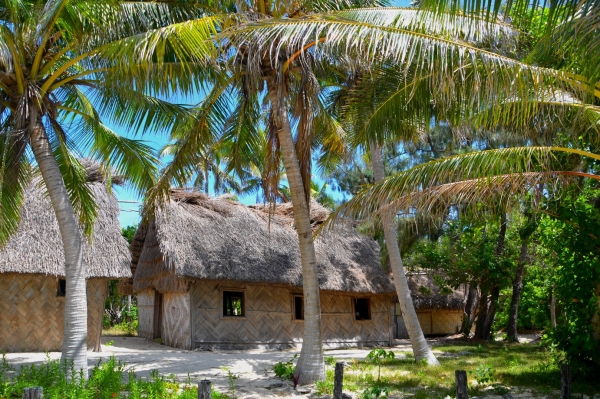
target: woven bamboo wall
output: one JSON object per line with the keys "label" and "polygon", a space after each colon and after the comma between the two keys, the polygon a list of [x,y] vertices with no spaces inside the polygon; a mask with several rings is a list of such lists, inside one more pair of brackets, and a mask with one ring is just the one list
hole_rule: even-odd
{"label": "woven bamboo wall", "polygon": [[[417,316],[423,332],[426,335],[448,335],[457,333],[460,328],[463,314],[462,310],[450,309],[432,309],[428,310],[417,310]],[[404,323],[401,315],[395,315],[394,334],[395,338],[404,339],[408,339],[408,334],[404,326]]]}
{"label": "woven bamboo wall", "polygon": [[[9,274],[0,276],[0,351],[15,352],[44,351],[61,351],[64,326],[64,305],[65,297],[56,297],[58,280],[55,276],[20,274]],[[107,284],[105,279],[92,279],[87,281],[88,309],[88,348],[95,351],[100,350],[100,339]]]}
{"label": "woven bamboo wall", "polygon": [[145,290],[137,294],[138,308],[138,336],[149,339],[153,339],[154,331],[153,332],[154,304],[154,300],[155,290]]}
{"label": "woven bamboo wall", "polygon": [[[292,320],[292,309],[293,293],[301,295],[301,290],[269,285],[201,281],[197,281],[191,286],[190,295],[193,311],[193,338],[195,346],[206,347],[233,348],[265,347],[282,348],[294,346],[302,340],[303,322]],[[386,345],[389,341],[389,306],[391,298],[384,296],[371,296],[371,321],[355,321],[353,315],[352,296],[339,294],[321,293],[323,340],[327,347],[335,347],[359,343],[365,345]],[[245,299],[245,317],[222,317],[222,294],[223,290],[244,291]]]}
{"label": "woven bamboo wall", "polygon": [[169,293],[163,295],[162,334],[161,338],[164,344],[173,347],[184,349],[191,349],[190,312],[190,297],[189,293]]}
{"label": "woven bamboo wall", "polygon": [[431,334],[453,334],[457,333],[460,329],[463,314],[462,310],[446,309],[436,309],[431,311],[432,321]]}

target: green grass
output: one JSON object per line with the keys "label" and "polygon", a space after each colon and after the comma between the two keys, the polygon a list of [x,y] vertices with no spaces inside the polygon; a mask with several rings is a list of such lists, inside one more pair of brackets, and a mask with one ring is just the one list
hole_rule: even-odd
{"label": "green grass", "polygon": [[119,337],[123,336],[124,337],[135,337],[138,335],[136,330],[131,330],[120,328],[120,326],[112,326],[107,328],[103,328],[102,332],[102,336],[111,337],[119,336]]}
{"label": "green grass", "polygon": [[[455,370],[467,370],[470,395],[482,394],[485,387],[493,386],[498,394],[506,393],[506,387],[528,388],[541,394],[549,394],[560,389],[560,371],[557,365],[553,363],[551,353],[541,345],[520,344],[490,343],[488,344],[466,344],[437,346],[433,348],[442,367],[429,367],[424,363],[415,362],[411,353],[396,351],[396,358],[381,365],[381,378],[378,382],[378,366],[366,360],[353,360],[344,373],[344,389],[361,392],[370,386],[379,384],[391,388],[392,394],[400,392],[412,392],[416,397],[443,398],[447,395],[455,396]],[[572,392],[590,395],[600,392],[596,381],[576,381],[572,384]],[[324,393],[330,393],[328,388],[333,386],[333,373],[327,372],[327,381],[317,387]],[[482,380],[490,377],[491,370],[491,381],[478,385],[476,378]]]}

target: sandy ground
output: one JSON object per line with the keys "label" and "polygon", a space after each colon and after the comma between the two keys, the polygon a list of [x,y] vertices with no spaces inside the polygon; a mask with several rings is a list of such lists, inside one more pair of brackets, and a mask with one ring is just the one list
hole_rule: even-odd
{"label": "sandy ground", "polygon": [[[165,376],[175,376],[179,382],[184,382],[189,376],[194,383],[203,379],[211,380],[216,390],[227,392],[229,388],[228,379],[228,370],[236,376],[235,384],[237,397],[241,399],[280,398],[305,398],[313,393],[312,391],[301,394],[293,390],[292,384],[275,377],[272,368],[275,363],[291,359],[300,349],[283,350],[265,350],[261,349],[238,351],[234,350],[222,351],[189,351],[176,349],[161,345],[155,342],[135,337],[102,337],[102,352],[88,352],[88,361],[91,369],[100,359],[106,359],[112,356],[126,364],[126,370],[133,369],[138,377],[149,377],[151,371],[157,369]],[[46,353],[7,353],[6,357],[9,363],[14,366],[43,362],[46,358]],[[324,356],[332,356],[339,360],[346,359],[363,359],[372,348],[347,349],[327,350]],[[411,352],[409,340],[396,340],[393,350],[397,352]],[[60,359],[60,353],[52,352],[47,355],[53,359]],[[536,336],[524,336],[519,340],[525,342],[531,341]],[[443,343],[438,340],[429,340],[430,344]],[[105,345],[111,341],[113,345]]]}

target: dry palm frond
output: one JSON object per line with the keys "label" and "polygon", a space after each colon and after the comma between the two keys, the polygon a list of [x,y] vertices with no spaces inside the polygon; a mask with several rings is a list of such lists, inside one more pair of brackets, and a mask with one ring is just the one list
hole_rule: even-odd
{"label": "dry palm frond", "polygon": [[349,201],[341,206],[330,216],[330,220],[342,216],[357,219],[362,219],[381,212],[382,208],[403,209],[416,205],[422,209],[447,209],[448,205],[459,202],[474,203],[487,197],[497,200],[498,196],[506,198],[514,193],[523,192],[537,182],[547,182],[571,176],[593,177],[594,175],[583,175],[565,167],[576,168],[578,163],[572,158],[585,157],[600,159],[599,155],[573,149],[554,147],[524,147],[476,152],[442,159],[417,166],[409,170],[392,175],[379,183],[364,189]]}
{"label": "dry palm frond", "polygon": [[453,205],[462,209],[470,208],[477,212],[477,207],[483,212],[489,213],[490,209],[494,209],[495,204],[500,203],[510,206],[519,202],[523,195],[541,184],[550,187],[572,183],[576,177],[590,178],[600,180],[600,176],[587,173],[571,171],[553,171],[549,172],[531,172],[511,174],[455,182],[433,187],[408,194],[380,208],[374,215],[384,216],[391,208],[394,212],[415,213],[427,215],[431,219],[443,220],[438,216],[444,216]]}

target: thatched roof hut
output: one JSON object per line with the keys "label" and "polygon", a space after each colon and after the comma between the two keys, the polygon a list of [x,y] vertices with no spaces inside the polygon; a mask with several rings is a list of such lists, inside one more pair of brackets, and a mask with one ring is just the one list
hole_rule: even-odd
{"label": "thatched roof hut", "polygon": [[[135,272],[133,288],[136,292],[151,288],[161,291],[187,291],[186,279],[224,280],[287,285],[299,287],[303,284],[297,235],[293,227],[292,204],[280,204],[273,206],[247,206],[231,200],[222,198],[211,198],[199,193],[173,189],[171,202],[157,212],[155,219],[148,225],[140,226],[132,244],[132,268]],[[351,227],[340,225],[334,231],[325,231],[319,235],[315,242],[319,273],[319,283],[322,290],[331,291],[381,294],[395,292],[388,275],[380,268],[378,244],[373,240],[357,233]],[[311,205],[311,223],[316,229],[328,216],[329,212],[314,201]],[[143,263],[144,268],[137,267]]]}
{"label": "thatched roof hut", "polygon": [[412,299],[416,310],[430,310],[434,309],[463,310],[465,297],[463,290],[459,289],[454,289],[448,288],[442,289],[436,284],[432,273],[408,273],[407,277]]}
{"label": "thatched roof hut", "polygon": [[[62,343],[64,316],[64,253],[56,216],[38,176],[25,190],[25,199],[18,229],[5,246],[0,249],[0,293],[0,338],[0,350],[13,351],[45,351],[60,350]],[[108,192],[97,165],[87,161],[89,185],[95,196],[99,209],[91,240],[83,239],[83,259],[86,270],[88,305],[88,347],[97,351],[100,347],[101,326],[108,279],[131,278],[130,255],[127,242],[122,236],[118,219],[119,207],[116,198]]]}
{"label": "thatched roof hut", "polygon": [[[38,177],[25,190],[25,201],[18,230],[4,247],[0,248],[0,273],[40,274],[64,277],[64,254],[57,219]],[[127,242],[122,236],[118,218],[119,212],[119,205],[114,195],[108,193],[105,184],[97,170],[98,165],[89,164],[89,184],[98,205],[98,215],[91,240],[83,239],[83,256],[87,278],[131,278],[130,261],[131,257]]]}
{"label": "thatched roof hut", "polygon": [[[408,283],[416,312],[424,334],[429,335],[442,335],[453,334],[458,332],[462,321],[465,297],[464,289],[460,289],[440,288],[432,274],[423,272],[407,273]],[[395,338],[408,338],[408,333],[406,330],[398,304],[396,304],[394,332]],[[437,275],[438,278],[443,279],[444,275]]]}
{"label": "thatched roof hut", "polygon": [[[247,206],[226,198],[211,198],[196,192],[173,190],[170,202],[156,212],[154,219],[138,228],[132,246],[134,278],[131,290],[138,294],[139,335],[148,338],[159,338],[167,345],[183,348],[207,347],[234,348],[263,347],[289,347],[301,342],[303,327],[302,273],[297,234],[294,228],[291,204],[279,204],[272,207],[259,205]],[[324,232],[316,238],[315,244],[319,273],[323,338],[327,346],[355,344],[380,345],[389,343],[392,331],[390,313],[394,288],[388,275],[380,267],[378,245],[374,240],[356,233],[351,226],[338,225],[334,230]],[[311,221],[314,229],[321,225],[330,212],[313,201],[311,205]]]}

